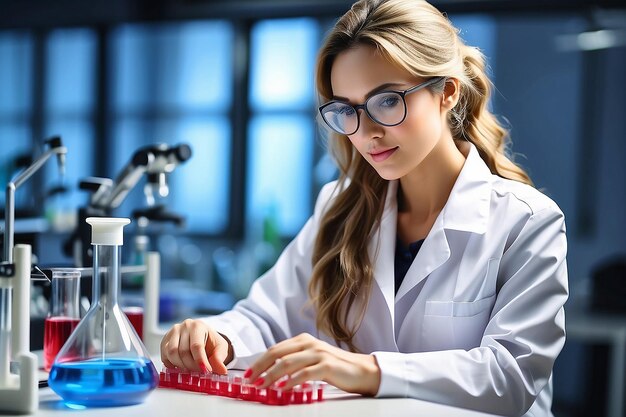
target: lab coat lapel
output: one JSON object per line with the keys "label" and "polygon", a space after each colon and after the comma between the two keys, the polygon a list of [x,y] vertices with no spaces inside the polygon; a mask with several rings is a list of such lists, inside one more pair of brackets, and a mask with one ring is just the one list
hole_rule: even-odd
{"label": "lab coat lapel", "polygon": [[390,181],[388,188],[381,224],[368,245],[370,259],[374,264],[374,272],[375,280],[383,295],[393,324],[391,331],[395,328],[395,303],[449,259],[452,254],[445,229],[477,233],[485,233],[489,210],[491,187],[491,173],[473,144],[467,143],[463,152],[466,156],[466,162],[454,185],[446,205],[437,218],[404,279],[396,295],[395,293],[395,251],[397,227],[397,193],[398,181]]}
{"label": "lab coat lapel", "polygon": [[[391,181],[388,186],[387,194],[385,204],[380,226],[375,233],[374,238],[369,240],[368,250],[371,262],[374,264],[374,274],[375,280],[382,293],[391,318],[392,323],[394,323],[394,305],[395,291],[394,276],[395,266],[394,262],[396,233],[397,225],[397,207],[396,196],[398,181]],[[391,330],[393,333],[393,325]]]}
{"label": "lab coat lapel", "polygon": [[489,217],[492,176],[487,166],[481,158],[475,146],[470,143],[466,143],[463,152],[467,158],[452,189],[447,202],[437,218],[411,266],[408,271],[396,295],[396,300],[400,300],[405,295],[416,285],[449,259],[451,253],[446,230],[454,230],[481,234],[485,233],[487,222]]}
{"label": "lab coat lapel", "polygon": [[450,249],[444,229],[442,212],[437,218],[430,232],[424,241],[417,255],[407,273],[396,295],[396,300],[399,300],[424,279],[433,271],[449,259],[450,255]]}

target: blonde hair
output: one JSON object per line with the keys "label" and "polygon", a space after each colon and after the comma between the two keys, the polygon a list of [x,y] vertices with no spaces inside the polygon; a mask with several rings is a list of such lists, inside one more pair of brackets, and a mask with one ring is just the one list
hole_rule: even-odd
{"label": "blonde hair", "polygon": [[[460,84],[460,96],[458,104],[448,113],[448,122],[453,139],[471,141],[493,174],[532,185],[529,176],[505,155],[508,133],[487,107],[491,91],[491,83],[485,72],[485,58],[478,49],[464,44],[457,30],[441,12],[424,0],[360,0],[340,18],[325,40],[317,59],[316,80],[320,102],[328,101],[333,96],[330,75],[335,57],[350,48],[360,45],[372,46],[391,63],[416,77],[427,78],[438,76],[458,79]],[[373,268],[368,252],[368,243],[382,215],[388,185],[353,147],[345,135],[332,134],[327,145],[340,170],[338,187],[340,191],[322,217],[312,256],[313,268],[309,291],[316,313],[317,329],[332,337],[338,345],[345,344],[351,351],[358,351],[353,338],[364,316],[373,280]],[[435,93],[441,93],[445,85],[445,80],[428,87]],[[355,313],[356,320],[347,319]]]}

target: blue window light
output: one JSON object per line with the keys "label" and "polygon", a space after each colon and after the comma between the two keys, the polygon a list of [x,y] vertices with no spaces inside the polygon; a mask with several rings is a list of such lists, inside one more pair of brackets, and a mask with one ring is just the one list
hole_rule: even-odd
{"label": "blue window light", "polygon": [[314,68],[315,56],[318,45],[319,27],[317,21],[307,18],[299,19],[269,20],[260,22],[253,27],[251,39],[251,57],[250,98],[251,106],[254,111],[281,110],[309,110],[314,96]]}
{"label": "blue window light", "polygon": [[[231,146],[231,132],[227,113],[232,105],[232,60],[234,32],[230,24],[223,21],[201,21],[191,23],[156,25],[124,25],[112,34],[112,44],[114,52],[113,111],[115,118],[112,134],[113,161],[108,168],[111,176],[115,176],[138,148],[157,143],[179,144],[186,143],[192,147],[193,157],[173,172],[169,177],[170,194],[166,200],[171,209],[187,217],[187,232],[217,234],[224,232],[229,220],[229,197]],[[146,205],[141,184],[129,196],[119,209],[120,214],[130,215],[131,210]]]}
{"label": "blue window light", "polygon": [[250,104],[253,114],[248,126],[246,193],[246,215],[247,233],[253,233],[265,217],[274,217],[280,235],[287,237],[295,235],[310,215],[312,210],[311,197],[315,125],[314,110],[314,64],[319,42],[319,26],[316,20],[305,18],[260,21],[252,29],[250,75]]}
{"label": "blue window light", "polygon": [[250,138],[248,149],[248,163],[246,196],[248,200],[247,213],[248,224],[252,226],[259,225],[265,216],[275,216],[280,234],[286,236],[295,236],[311,214],[311,197],[313,153],[313,119],[302,116],[280,115],[282,116],[258,116],[253,118],[249,125]]}

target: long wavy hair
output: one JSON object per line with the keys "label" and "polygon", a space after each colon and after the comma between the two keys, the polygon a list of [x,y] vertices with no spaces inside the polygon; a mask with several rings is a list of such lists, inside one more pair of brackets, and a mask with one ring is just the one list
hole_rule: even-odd
{"label": "long wavy hair", "polygon": [[[491,92],[491,83],[485,72],[485,58],[477,48],[465,45],[459,36],[459,32],[441,12],[424,0],[361,0],[354,4],[349,11],[340,18],[325,40],[316,62],[316,84],[320,102],[326,102],[333,96],[330,75],[334,60],[340,53],[359,45],[372,46],[390,62],[416,77],[428,78],[438,76],[458,79],[460,83],[460,96],[458,104],[448,113],[448,123],[454,140],[466,140],[472,142],[493,174],[532,185],[528,175],[507,156],[508,132],[487,108]],[[373,267],[368,252],[368,243],[382,216],[388,184],[354,148],[346,136],[329,132],[328,148],[339,168],[338,193],[322,217],[312,256],[313,270],[308,292],[316,311],[316,325],[318,330],[332,337],[339,346],[344,345],[352,351],[359,351],[353,340],[365,313],[373,281]],[[433,93],[441,94],[446,84],[442,81],[429,87]]]}

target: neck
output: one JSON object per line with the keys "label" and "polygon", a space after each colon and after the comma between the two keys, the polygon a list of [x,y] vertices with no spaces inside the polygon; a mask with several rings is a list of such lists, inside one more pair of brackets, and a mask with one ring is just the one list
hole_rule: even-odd
{"label": "neck", "polygon": [[442,138],[425,159],[412,171],[400,179],[399,198],[399,211],[405,213],[416,220],[433,218],[443,209],[456,180],[465,162],[465,157],[452,140]]}

